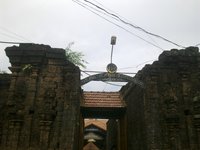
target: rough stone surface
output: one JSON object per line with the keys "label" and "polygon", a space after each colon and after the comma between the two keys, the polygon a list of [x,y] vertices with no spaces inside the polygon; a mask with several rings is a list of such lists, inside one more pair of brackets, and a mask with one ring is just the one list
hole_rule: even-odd
{"label": "rough stone surface", "polygon": [[[27,44],[22,44],[18,47],[15,46],[6,48],[6,53],[10,60],[12,66],[9,68],[12,72],[8,96],[3,106],[1,105],[4,109],[0,111],[1,120],[0,133],[0,149],[3,150],[75,150],[79,149],[79,141],[76,136],[79,132],[79,117],[80,83],[80,72],[78,68],[65,59],[65,51],[62,49],[55,49],[45,45]],[[0,95],[1,101],[5,96]],[[8,89],[7,85],[5,89]]]}
{"label": "rough stone surface", "polygon": [[142,70],[137,73],[136,78],[142,81],[145,87],[141,88],[140,86],[129,83],[120,90],[127,105],[127,138],[128,150],[200,150],[200,75],[200,54],[197,47],[190,47],[183,50],[177,50],[165,51],[159,56],[159,60],[150,65],[146,65]]}
{"label": "rough stone surface", "polygon": [[107,123],[107,138],[106,136],[107,140],[107,150],[112,150],[117,149],[119,142],[119,138],[118,140],[119,134],[119,125],[118,120],[114,119],[109,119]]}
{"label": "rough stone surface", "polygon": [[[18,47],[15,46],[6,48],[6,53],[10,60],[11,64],[10,68],[12,75],[0,74],[0,150],[81,150],[83,132],[81,128],[83,125],[83,119],[80,113],[80,101],[81,97],[80,80],[80,69],[65,59],[65,53],[63,49],[56,49],[46,45],[28,44],[22,44]],[[134,79],[144,82],[140,84],[129,83],[120,90],[121,95],[126,104],[126,113],[119,120],[120,123],[116,123],[114,119],[108,122],[108,131],[107,148],[109,149],[119,141],[117,144],[119,150],[200,150],[200,54],[198,48],[194,47],[190,47],[183,50],[172,49],[171,51],[165,51],[159,56],[159,60],[150,65],[146,65],[142,70],[138,72]]]}
{"label": "rough stone surface", "polygon": [[4,116],[2,115],[5,111],[5,107],[4,107],[6,104],[7,99],[9,92],[10,81],[11,77],[10,79],[11,76],[8,74],[3,73],[5,74],[0,74],[0,144],[1,144],[3,136],[3,127],[4,121],[2,120],[5,120]]}

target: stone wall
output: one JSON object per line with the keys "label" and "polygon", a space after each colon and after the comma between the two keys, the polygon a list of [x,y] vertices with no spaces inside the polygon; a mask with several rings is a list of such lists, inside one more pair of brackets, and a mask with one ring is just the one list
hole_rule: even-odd
{"label": "stone wall", "polygon": [[0,75],[0,115],[1,113],[0,118],[0,143],[1,145],[3,130],[3,122],[4,124],[3,120],[5,119],[2,114],[6,111],[5,110],[4,106],[6,105],[6,101],[9,93],[10,79],[11,76],[9,74],[3,73],[1,74]]}
{"label": "stone wall", "polygon": [[165,51],[159,56],[159,60],[150,65],[146,65],[142,70],[138,72],[135,78],[141,80],[144,84],[144,88],[130,83],[123,87],[120,92],[121,92],[127,104],[127,136],[128,150],[196,150],[200,149],[200,54],[198,48],[194,47],[190,47],[183,50],[172,49],[171,51]]}
{"label": "stone wall", "polygon": [[119,147],[118,142],[119,144],[119,136],[118,138],[119,134],[119,124],[118,120],[114,119],[109,119],[107,122],[107,129],[106,144],[107,150],[117,150],[117,147]]}
{"label": "stone wall", "polygon": [[0,111],[2,110],[4,105],[5,105],[9,92],[10,81],[11,79],[11,75],[6,73],[2,73],[1,75],[0,73]]}
{"label": "stone wall", "polygon": [[[80,98],[81,94],[80,83],[80,69],[65,59],[65,50],[52,48],[46,45],[28,44],[22,44],[18,47],[15,46],[6,48],[6,53],[10,60],[11,64],[10,69],[12,73],[11,75],[4,74],[0,75],[0,150],[79,150],[81,141],[80,136]],[[123,124],[123,129],[127,124],[127,132],[123,134],[120,130],[120,135],[115,132],[118,125],[111,120],[108,124],[108,148],[123,136],[127,136],[127,150],[196,150],[200,149],[200,54],[198,48],[190,47],[183,50],[177,50],[165,51],[159,56],[159,60],[150,65],[146,65],[142,70],[138,72],[135,78],[143,82],[143,86],[133,84],[129,83],[120,90],[122,96],[126,103],[127,107],[126,117],[127,122]]]}
{"label": "stone wall", "polygon": [[4,113],[1,113],[0,116],[3,116],[2,123],[2,137],[0,143],[0,149],[5,150],[79,150],[79,140],[77,137],[79,130],[79,117],[80,81],[80,69],[65,59],[65,51],[62,49],[56,49],[46,45],[28,44],[22,44],[18,47],[15,46],[6,48],[6,53],[10,60],[11,65],[10,69],[12,72],[9,94],[4,107]]}

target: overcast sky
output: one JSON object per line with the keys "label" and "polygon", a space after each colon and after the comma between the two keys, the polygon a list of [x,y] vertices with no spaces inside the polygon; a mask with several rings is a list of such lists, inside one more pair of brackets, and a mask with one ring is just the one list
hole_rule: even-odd
{"label": "overcast sky", "polygon": [[[110,17],[106,16],[107,21],[81,6],[71,0],[0,0],[0,41],[29,42],[51,45],[51,47],[62,48],[66,48],[69,42],[76,42],[72,49],[83,52],[85,56],[84,59],[88,62],[86,70],[94,70],[105,71],[106,67],[110,62],[110,50],[111,52],[110,37],[113,35],[117,36],[117,42],[114,48],[113,61],[117,66],[119,72],[136,72],[141,69],[146,63],[151,64],[153,60],[157,60],[158,56],[162,53],[162,49],[167,50],[174,48],[181,48],[174,45],[143,33],[129,26],[115,20]],[[130,23],[141,27],[148,31],[162,36],[174,42],[186,47],[195,45],[200,43],[200,0],[94,0],[88,0],[110,11],[112,10],[116,14]],[[93,90],[106,91],[117,90],[120,88],[99,82],[92,82],[83,87],[86,90]],[[3,44],[0,43],[0,70],[8,71],[9,61],[5,54],[4,48],[13,45]],[[109,22],[110,20],[119,26],[117,26]],[[79,1],[89,5],[89,3],[85,3],[84,0]],[[154,43],[155,47],[147,42]]]}

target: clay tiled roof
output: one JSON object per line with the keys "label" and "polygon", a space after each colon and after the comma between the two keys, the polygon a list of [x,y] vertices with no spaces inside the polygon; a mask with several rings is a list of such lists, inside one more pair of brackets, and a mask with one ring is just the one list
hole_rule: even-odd
{"label": "clay tiled roof", "polygon": [[85,146],[84,146],[83,150],[99,150],[99,149],[96,145],[91,142],[89,143]]}
{"label": "clay tiled roof", "polygon": [[103,119],[99,120],[100,119],[96,120],[98,119],[87,119],[89,120],[85,120],[85,127],[87,127],[91,125],[94,125],[106,131],[107,127],[106,126],[107,119]]}
{"label": "clay tiled roof", "polygon": [[126,111],[126,107],[125,102],[122,98],[119,92],[83,92],[83,97],[81,103],[81,111],[84,118],[100,118],[104,119],[113,118],[119,117],[121,115]]}
{"label": "clay tiled roof", "polygon": [[82,106],[85,107],[99,107],[97,108],[101,107],[104,108],[109,107],[116,108],[125,107],[125,104],[122,99],[119,92],[84,92],[83,95],[83,101]]}

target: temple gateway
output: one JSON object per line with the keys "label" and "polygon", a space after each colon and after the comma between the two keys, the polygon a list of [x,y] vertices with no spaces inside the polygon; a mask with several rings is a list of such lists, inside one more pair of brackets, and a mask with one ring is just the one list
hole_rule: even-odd
{"label": "temple gateway", "polygon": [[[0,74],[0,149],[3,150],[200,150],[200,55],[198,47],[189,47],[181,50],[173,49],[169,51],[164,51],[159,57],[158,61],[146,66],[133,77],[129,77],[121,75],[111,75],[107,74],[94,76],[81,81],[80,76],[80,69],[66,59],[64,50],[45,45],[31,44],[22,44],[6,48],[5,51],[11,63],[10,69],[12,74]],[[81,85],[90,81],[91,79],[100,80],[99,76],[105,80],[112,77],[115,80],[127,79],[128,83],[117,92],[90,92],[81,90]]]}

